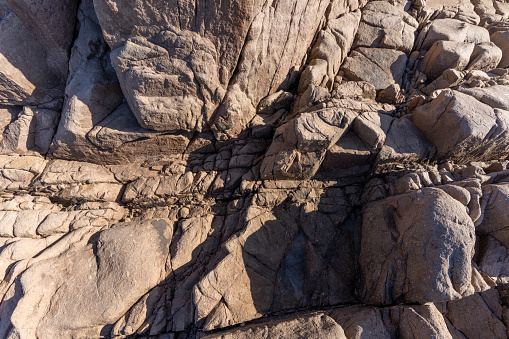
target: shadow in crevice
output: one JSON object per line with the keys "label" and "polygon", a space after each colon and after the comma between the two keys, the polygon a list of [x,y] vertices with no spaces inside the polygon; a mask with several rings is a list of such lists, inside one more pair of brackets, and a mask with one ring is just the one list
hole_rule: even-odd
{"label": "shadow in crevice", "polygon": [[[360,244],[360,219],[359,212],[350,207],[339,207],[337,212],[327,213],[322,211],[319,203],[315,206],[316,210],[306,211],[306,204],[295,204],[287,201],[272,210],[276,220],[263,223],[261,227],[247,238],[242,250],[243,259],[250,282],[251,294],[258,313],[265,315],[274,313],[325,307],[356,302],[355,289],[357,265],[357,256]],[[259,263],[275,262],[270,281],[272,286],[261,288],[255,266]],[[273,237],[266,237],[271,232]]]}
{"label": "shadow in crevice", "polygon": [[[314,198],[306,197],[312,195],[308,189],[283,189],[276,193],[282,197],[275,207],[257,206],[273,192],[253,192],[249,195],[225,200],[215,200],[208,214],[213,216],[208,229],[195,218],[183,218],[175,222],[176,232],[172,240],[170,260],[177,257],[178,243],[185,245],[183,227],[185,223],[194,224],[196,236],[203,239],[177,268],[173,267],[167,278],[151,291],[148,297],[139,301],[147,305],[145,315],[146,330],[138,334],[174,333],[177,338],[195,337],[202,330],[224,329],[242,322],[251,321],[264,316],[357,303],[355,292],[360,236],[361,213],[359,208],[352,205],[344,187],[331,187],[317,190],[319,194]],[[253,208],[260,210],[258,217],[252,217]],[[119,332],[134,338],[136,334]],[[206,237],[200,236],[200,232],[208,232]],[[148,303],[148,298],[155,299]]]}
{"label": "shadow in crevice", "polygon": [[[228,250],[223,252],[222,261],[209,265],[197,286],[199,292],[195,297],[196,314],[200,315],[195,326],[206,331],[224,329],[240,323],[271,315],[278,315],[303,310],[317,309],[356,303],[355,290],[357,276],[357,259],[360,243],[360,210],[344,203],[343,188],[327,188],[312,202],[301,199],[294,200],[293,195],[301,195],[298,189],[279,192],[287,199],[273,207],[262,207],[257,217],[246,219],[250,208],[261,208],[252,204],[256,198],[244,207],[246,212],[243,216],[243,229],[233,236],[225,246]],[[212,296],[216,303],[211,306],[201,300],[201,296]],[[338,205],[330,205],[335,201]]]}

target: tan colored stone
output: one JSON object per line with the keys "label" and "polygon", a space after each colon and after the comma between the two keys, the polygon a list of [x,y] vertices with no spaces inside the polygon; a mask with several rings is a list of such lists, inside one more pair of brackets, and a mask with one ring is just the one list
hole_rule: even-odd
{"label": "tan colored stone", "polygon": [[509,111],[498,109],[493,109],[470,96],[456,91],[443,91],[436,99],[425,105],[419,107],[413,112],[414,122],[427,138],[437,149],[437,158],[442,159],[470,159],[474,157],[478,160],[484,160],[497,159],[508,152],[506,141],[509,136],[508,132],[509,120]]}
{"label": "tan colored stone", "polygon": [[[475,239],[473,222],[466,212],[464,206],[442,191],[434,188],[426,188],[419,191],[391,198],[368,205],[364,212],[360,265],[363,279],[362,296],[365,303],[382,304],[391,304],[397,302],[417,302],[421,303],[454,300],[473,294],[474,289],[471,284],[472,274],[471,262],[474,252]],[[444,234],[448,235],[449,242],[444,241]]]}
{"label": "tan colored stone", "polygon": [[393,84],[402,85],[402,79],[405,69],[407,61],[406,53],[390,49],[378,48],[369,48],[361,47],[354,50],[345,61],[341,68],[345,73],[347,79],[355,81],[365,81],[374,85],[376,90],[382,90]]}
{"label": "tan colored stone", "polygon": [[[163,220],[151,220],[141,223],[120,224],[114,228],[99,233],[97,238],[91,243],[81,248],[70,249],[60,256],[34,264],[22,274],[6,293],[10,297],[0,307],[1,314],[0,329],[5,337],[18,336],[22,337],[61,338],[78,335],[87,335],[98,336],[103,326],[115,321],[122,315],[143,295],[156,285],[164,276],[164,263],[172,233],[170,224]],[[16,286],[23,286],[23,291],[19,290]],[[38,288],[31,288],[35,283]]]}
{"label": "tan colored stone", "polygon": [[205,339],[246,339],[251,338],[256,339],[283,338],[289,336],[297,336],[302,338],[317,339],[347,339],[342,328],[328,316],[323,314],[323,315],[300,317],[294,319],[282,320],[275,322],[270,322],[265,324],[245,326],[235,330],[208,335],[201,338]]}

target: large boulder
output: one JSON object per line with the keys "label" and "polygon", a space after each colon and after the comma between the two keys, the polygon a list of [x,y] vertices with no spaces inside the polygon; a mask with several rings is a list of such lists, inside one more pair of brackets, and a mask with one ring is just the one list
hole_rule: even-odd
{"label": "large boulder", "polygon": [[112,52],[111,57],[127,100],[142,127],[154,130],[170,130],[201,131],[204,125],[210,118],[213,112],[225,94],[225,86],[219,82],[218,52],[212,42],[196,33],[190,31],[169,30],[161,32],[150,40],[142,37],[131,38],[123,45]]}
{"label": "large boulder", "polygon": [[385,199],[368,205],[363,211],[362,242],[359,260],[362,276],[362,290],[361,295],[364,302],[369,304],[420,303],[445,301],[458,299],[473,294],[471,261],[474,253],[475,237],[474,224],[466,212],[465,206],[441,190],[434,188],[426,188],[420,191]]}
{"label": "large boulder", "polygon": [[[199,131],[211,123],[219,138],[226,139],[238,135],[254,115],[255,107],[262,98],[281,89],[289,88],[298,78],[298,71],[324,15],[329,2],[323,0],[294,2],[285,0],[275,5],[258,1],[245,1],[235,0],[224,3],[209,4],[202,1],[181,3],[156,0],[131,2],[95,0],[95,5],[106,40],[112,49],[112,60],[129,104],[142,127],[159,130],[176,130]],[[241,108],[233,111],[219,108],[217,116],[211,121],[212,114],[225,96],[228,84],[235,91],[239,91],[243,94],[228,95],[227,106]],[[231,132],[231,121],[242,121],[239,127]],[[245,96],[247,100],[238,101]],[[296,20],[301,17],[308,20]]]}
{"label": "large boulder", "polygon": [[490,36],[487,29],[460,21],[455,19],[438,19],[433,21],[429,26],[422,30],[419,39],[420,49],[427,51],[437,42],[441,41],[464,42],[476,44],[490,42]]}
{"label": "large boulder", "polygon": [[430,81],[434,80],[443,74],[446,70],[451,69],[462,70],[466,68],[470,61],[472,53],[474,50],[475,45],[473,43],[469,43],[450,41],[437,41],[426,54],[422,62],[420,69],[423,73],[425,73]]}
{"label": "large boulder", "polygon": [[103,163],[120,163],[141,161],[158,156],[162,152],[179,155],[184,152],[189,142],[189,134],[168,134],[163,136],[161,132],[143,128],[124,99],[118,78],[110,60],[110,50],[105,41],[95,13],[92,0],[81,1],[78,12],[79,30],[71,52],[71,58],[69,66],[69,77],[66,89],[66,97],[59,125],[50,150],[51,156],[69,160],[81,160],[85,158],[90,162]]}
{"label": "large boulder", "polygon": [[502,58],[499,63],[497,67],[504,68],[509,66],[509,31],[507,30],[501,30],[503,31],[498,31],[493,33],[490,38],[492,42],[502,50],[503,54]]}
{"label": "large boulder", "polygon": [[471,159],[486,160],[497,159],[507,155],[509,151],[508,143],[509,137],[509,111],[491,107],[466,94],[457,91],[445,90],[434,100],[417,108],[413,113],[414,123],[437,149],[436,159],[451,159],[466,160]]}
{"label": "large boulder", "polygon": [[137,223],[119,224],[114,228],[100,232],[83,247],[74,246],[59,256],[33,264],[15,280],[6,293],[7,297],[0,307],[0,330],[4,338],[65,338],[77,336],[100,337],[105,326],[114,322],[128,310],[137,300],[160,282],[165,276],[165,264],[172,233],[171,225],[166,221],[158,219]]}
{"label": "large boulder", "polygon": [[502,59],[503,53],[501,49],[496,45],[492,42],[487,43],[483,43],[476,45],[471,56],[469,64],[467,68],[469,70],[476,70],[489,71],[497,67]]}
{"label": "large boulder", "polygon": [[394,49],[409,54],[413,49],[418,23],[415,19],[402,9],[394,5],[387,1],[372,1],[363,9],[361,21],[355,42],[354,47],[362,47]]}

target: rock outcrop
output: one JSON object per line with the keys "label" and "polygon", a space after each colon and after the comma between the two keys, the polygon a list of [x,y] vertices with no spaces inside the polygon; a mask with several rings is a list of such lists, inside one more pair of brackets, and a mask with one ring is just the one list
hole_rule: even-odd
{"label": "rock outcrop", "polygon": [[508,338],[509,322],[509,5],[499,0],[404,1],[400,0],[230,0],[226,1],[100,0],[0,0],[0,337],[12,339],[111,338]]}

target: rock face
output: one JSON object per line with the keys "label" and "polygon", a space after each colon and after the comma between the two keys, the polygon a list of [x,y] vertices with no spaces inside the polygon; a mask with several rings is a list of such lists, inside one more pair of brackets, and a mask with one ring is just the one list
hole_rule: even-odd
{"label": "rock face", "polygon": [[473,294],[471,261],[474,253],[475,237],[475,227],[466,210],[465,206],[438,188],[425,188],[419,191],[375,202],[367,206],[363,214],[362,244],[359,262],[363,276],[363,300],[369,304],[418,303],[453,300]]}
{"label": "rock face", "polygon": [[404,1],[358,0],[225,0],[221,1],[155,0],[0,0],[0,337],[14,339],[107,338],[508,338],[509,314],[509,5],[499,0]]}

